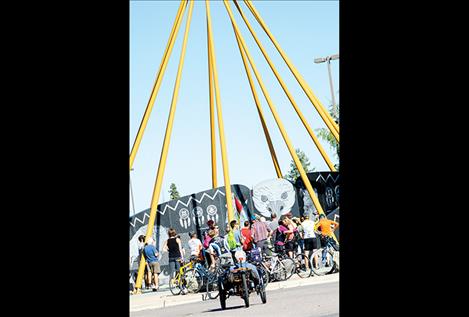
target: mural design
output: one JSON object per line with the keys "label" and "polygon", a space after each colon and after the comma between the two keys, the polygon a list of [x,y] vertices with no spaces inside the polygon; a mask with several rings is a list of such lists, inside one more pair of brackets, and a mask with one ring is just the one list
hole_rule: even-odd
{"label": "mural design", "polygon": [[[183,197],[179,199],[166,202],[158,205],[154,232],[153,236],[160,252],[160,264],[162,271],[160,275],[161,283],[168,283],[168,254],[165,252],[161,252],[164,241],[168,238],[167,234],[168,228],[174,228],[179,235],[185,249],[186,255],[190,254],[188,243],[190,232],[197,232],[199,239],[203,240],[202,235],[208,228],[206,222],[211,219],[220,227],[220,233],[224,234],[225,227],[227,223],[227,211],[224,186]],[[133,260],[132,269],[137,269],[136,265],[138,252],[138,236],[142,234],[146,234],[150,210],[150,208],[129,218],[129,232],[130,254]],[[235,214],[245,214],[244,218],[251,214],[252,207],[252,201],[250,197],[250,190],[246,186],[240,185],[232,185],[233,203]]]}
{"label": "mural design", "polygon": [[273,212],[279,217],[288,213],[291,212],[295,214],[294,206],[296,201],[296,196],[294,187],[290,182],[284,179],[273,179],[264,181],[254,186],[252,200],[257,211],[266,218],[270,219]]}
{"label": "mural design", "polygon": [[[339,172],[313,172],[311,173],[307,173],[308,178],[326,215],[328,215],[339,207]],[[307,191],[301,178],[298,178],[295,184],[298,193],[300,205],[300,214],[317,215],[316,209],[312,203],[311,197]]]}

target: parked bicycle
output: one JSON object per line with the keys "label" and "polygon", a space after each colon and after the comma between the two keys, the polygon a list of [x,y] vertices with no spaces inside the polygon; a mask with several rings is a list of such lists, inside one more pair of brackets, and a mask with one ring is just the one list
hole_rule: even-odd
{"label": "parked bicycle", "polygon": [[338,251],[334,246],[336,245],[331,237],[325,236],[324,235],[325,245],[314,251],[310,259],[310,263],[311,267],[313,273],[319,276],[332,273],[337,269],[338,255]]}
{"label": "parked bicycle", "polygon": [[263,254],[263,258],[262,265],[267,272],[268,273],[269,281],[275,280],[278,281],[284,281],[289,279],[294,273],[295,269],[295,265],[294,260],[289,257],[285,252],[278,248],[269,250],[273,253],[271,255]]}
{"label": "parked bicycle", "polygon": [[191,293],[195,293],[199,291],[202,287],[203,281],[200,271],[195,269],[195,262],[191,260],[186,264],[182,258],[180,261],[181,265],[178,271],[174,277],[170,279],[169,286],[170,290],[173,295],[185,294],[187,292]]}

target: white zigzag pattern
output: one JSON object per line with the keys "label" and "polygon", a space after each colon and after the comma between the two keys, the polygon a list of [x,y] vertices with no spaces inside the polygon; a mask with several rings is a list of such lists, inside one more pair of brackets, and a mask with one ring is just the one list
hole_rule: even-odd
{"label": "white zigzag pattern", "polygon": [[[211,200],[215,200],[214,199],[218,193],[219,193],[225,197],[225,193],[224,193],[219,190],[217,190],[213,196],[213,197],[207,194],[208,193],[203,193],[202,197],[201,197],[200,201],[196,199],[191,196],[190,197],[186,203],[184,203],[180,200],[178,200],[178,201],[174,207],[172,207],[168,204],[167,203],[162,213],[158,208],[157,211],[162,215],[166,214],[166,209],[169,208],[175,211],[178,205],[181,204],[186,207],[188,207],[190,202],[194,200],[199,204],[202,202],[205,196],[209,197]],[[144,213],[142,220],[141,220],[136,217],[134,219],[134,224],[130,223],[130,225],[134,228],[137,221],[141,223],[142,224],[144,224],[145,220],[145,216],[149,218],[149,214],[148,213]]]}
{"label": "white zigzag pattern", "polygon": [[324,179],[324,178],[320,173],[316,180],[317,181],[321,178],[325,183],[329,177],[333,179],[334,181],[334,183],[336,183],[338,178],[339,178],[340,174],[339,176],[338,174],[335,180],[331,175],[331,174],[328,175],[326,179]]}

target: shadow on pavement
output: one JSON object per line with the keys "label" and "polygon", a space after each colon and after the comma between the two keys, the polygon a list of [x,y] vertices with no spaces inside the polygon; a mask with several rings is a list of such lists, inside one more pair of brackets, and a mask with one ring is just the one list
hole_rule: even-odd
{"label": "shadow on pavement", "polygon": [[242,308],[246,307],[243,305],[237,305],[239,306],[226,307],[226,309],[224,310],[220,309],[222,308],[217,308],[209,310],[203,311],[203,313],[216,312],[224,311],[229,310]]}

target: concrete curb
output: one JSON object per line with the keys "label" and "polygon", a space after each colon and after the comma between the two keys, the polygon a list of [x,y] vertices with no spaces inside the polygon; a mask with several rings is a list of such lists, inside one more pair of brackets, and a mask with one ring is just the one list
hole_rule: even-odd
{"label": "concrete curb", "polygon": [[[144,310],[164,308],[167,307],[203,301],[205,293],[191,294],[174,296],[169,292],[160,293],[149,293],[137,295],[131,295],[129,300],[130,302],[130,312],[135,312]],[[266,289],[267,291],[304,286],[309,285],[331,283],[339,281],[339,274],[332,274],[318,277],[316,276],[303,279],[296,277],[283,282],[269,283]]]}

